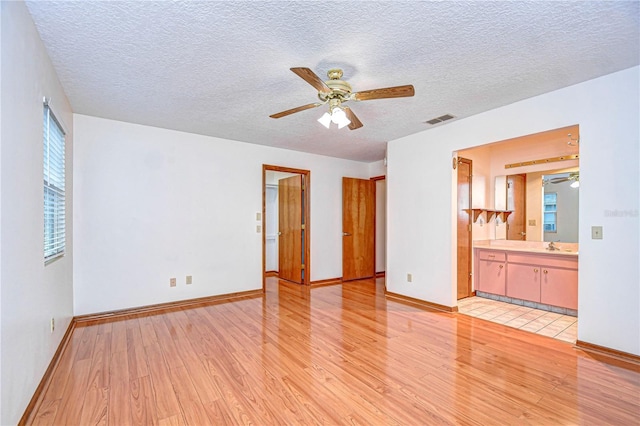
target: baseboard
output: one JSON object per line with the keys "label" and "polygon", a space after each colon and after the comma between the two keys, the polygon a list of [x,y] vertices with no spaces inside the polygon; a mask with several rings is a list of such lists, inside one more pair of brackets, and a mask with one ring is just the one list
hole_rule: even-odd
{"label": "baseboard", "polygon": [[386,292],[386,297],[394,301],[410,305],[416,307],[424,309],[441,311],[451,313],[457,312],[459,307],[455,306],[452,307],[438,304],[422,300],[399,294],[387,291]]}
{"label": "baseboard", "polygon": [[277,277],[279,276],[279,272],[277,271],[266,271],[265,273],[265,277]]}
{"label": "baseboard", "polygon": [[640,356],[633,354],[598,345],[578,340],[577,339],[575,346],[580,349],[590,352],[594,352],[599,354],[608,356],[623,360],[640,366]]}
{"label": "baseboard", "polygon": [[157,312],[166,312],[166,311],[191,307],[198,305],[205,305],[238,300],[243,299],[259,297],[263,296],[263,289],[251,290],[243,292],[229,293],[221,295],[190,299],[125,309],[84,315],[74,317],[74,321],[79,324],[93,321],[118,318],[139,314],[147,314]]}
{"label": "baseboard", "polygon": [[338,278],[333,278],[321,280],[313,281],[311,282],[311,286],[315,287],[322,286],[326,286],[330,285],[341,284],[342,282],[342,278],[340,277],[336,277]]}
{"label": "baseboard", "polygon": [[380,271],[382,272],[376,272],[375,275],[376,278],[382,278],[386,276],[386,272],[384,271]]}
{"label": "baseboard", "polygon": [[31,416],[37,412],[41,403],[41,399],[49,385],[52,376],[59,363],[61,356],[68,344],[70,340],[72,333],[76,326],[76,321],[72,318],[55,353],[54,354],[50,363],[23,414],[18,423],[19,426],[27,425]]}

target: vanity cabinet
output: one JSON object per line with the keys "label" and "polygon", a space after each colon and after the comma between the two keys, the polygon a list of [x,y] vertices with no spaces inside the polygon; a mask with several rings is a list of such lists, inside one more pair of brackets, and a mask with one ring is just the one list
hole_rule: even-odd
{"label": "vanity cabinet", "polygon": [[577,310],[578,285],[578,261],[577,256],[560,255],[502,250],[492,250],[476,249],[476,289],[483,292],[560,307]]}
{"label": "vanity cabinet", "polygon": [[505,295],[506,283],[506,256],[504,252],[489,250],[478,250],[478,258],[477,262],[478,266],[477,290],[489,293],[501,295]]}
{"label": "vanity cabinet", "polygon": [[508,269],[508,280],[509,284],[507,288],[506,295],[509,297],[525,300],[540,302],[541,287],[540,280],[540,267],[537,265],[526,264],[510,263]]}

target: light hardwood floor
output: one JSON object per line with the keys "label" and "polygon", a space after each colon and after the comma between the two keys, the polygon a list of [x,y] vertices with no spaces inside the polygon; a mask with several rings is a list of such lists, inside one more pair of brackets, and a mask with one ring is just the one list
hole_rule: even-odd
{"label": "light hardwood floor", "polygon": [[266,295],[238,301],[90,324],[76,329],[38,409],[29,420],[34,424],[75,425],[107,424],[112,425],[145,424],[178,425],[239,424],[278,425],[313,424],[480,424],[590,424],[637,425],[640,420],[640,369],[638,365],[583,352],[564,342],[463,315],[428,311],[386,300],[382,279],[313,288],[289,284],[269,278]]}

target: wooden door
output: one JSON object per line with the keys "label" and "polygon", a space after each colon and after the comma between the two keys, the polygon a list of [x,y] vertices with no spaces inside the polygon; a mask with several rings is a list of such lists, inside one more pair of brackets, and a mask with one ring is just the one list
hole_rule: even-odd
{"label": "wooden door", "polygon": [[457,200],[457,299],[462,299],[471,295],[471,253],[472,247],[471,216],[470,211],[471,205],[472,164],[471,160],[463,158],[459,158],[457,164],[457,191],[458,195]]}
{"label": "wooden door", "polygon": [[375,247],[374,243],[375,233],[375,181],[343,177],[343,281],[373,277],[375,273]]}
{"label": "wooden door", "polygon": [[507,240],[526,240],[526,175],[521,173],[518,175],[511,175],[507,176],[507,210],[513,211],[507,219]]}
{"label": "wooden door", "polygon": [[298,283],[302,283],[303,275],[303,239],[302,229],[303,219],[303,178],[301,174],[287,178],[283,178],[278,181],[278,200],[279,246],[278,250],[279,258],[279,278]]}

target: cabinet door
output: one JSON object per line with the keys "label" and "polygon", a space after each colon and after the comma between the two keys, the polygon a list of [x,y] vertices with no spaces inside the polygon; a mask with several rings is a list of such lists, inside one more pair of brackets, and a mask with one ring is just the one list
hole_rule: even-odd
{"label": "cabinet door", "polygon": [[505,263],[503,262],[487,260],[479,260],[479,275],[478,290],[488,293],[500,295],[505,295],[505,284],[506,280]]}
{"label": "cabinet door", "polygon": [[578,274],[577,270],[546,267],[542,267],[541,284],[541,303],[577,310],[578,282]]}
{"label": "cabinet door", "polygon": [[541,270],[540,266],[510,263],[508,265],[506,295],[510,297],[537,302],[540,302],[540,282]]}

